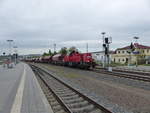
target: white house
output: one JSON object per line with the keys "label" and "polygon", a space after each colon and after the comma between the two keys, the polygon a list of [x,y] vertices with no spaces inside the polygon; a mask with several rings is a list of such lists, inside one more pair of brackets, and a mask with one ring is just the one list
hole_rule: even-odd
{"label": "white house", "polygon": [[[92,54],[93,59],[98,62],[102,63],[106,62],[105,52],[103,51],[98,51],[96,52],[91,52]],[[109,60],[111,63],[111,58],[113,51],[110,51],[109,54]]]}

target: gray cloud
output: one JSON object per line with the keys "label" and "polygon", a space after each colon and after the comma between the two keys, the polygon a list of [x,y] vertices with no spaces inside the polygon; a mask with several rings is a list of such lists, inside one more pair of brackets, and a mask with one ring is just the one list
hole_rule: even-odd
{"label": "gray cloud", "polygon": [[106,31],[108,36],[113,36],[113,42],[111,46],[114,49],[118,47],[126,45],[132,41],[133,41],[132,37],[136,36],[140,36],[140,42],[144,44],[149,45],[150,41],[148,40],[150,35],[149,28],[150,30],[150,18],[149,14],[150,10],[150,4],[149,0],[102,0],[21,0],[1,0],[0,3],[0,48],[1,46],[0,55],[3,51],[7,51],[8,45],[6,41],[8,39],[12,39],[15,41],[15,45],[19,45],[19,51],[21,54],[28,53],[40,53],[49,48],[53,49],[53,44],[56,43],[58,48],[65,46],[69,47],[74,45],[81,49],[81,51],[85,51],[85,44],[89,42],[90,51],[94,51],[101,50],[101,32]]}

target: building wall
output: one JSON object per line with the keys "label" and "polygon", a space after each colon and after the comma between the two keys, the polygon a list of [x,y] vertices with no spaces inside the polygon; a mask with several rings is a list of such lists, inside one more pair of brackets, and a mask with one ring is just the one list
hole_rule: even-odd
{"label": "building wall", "polygon": [[130,62],[130,58],[131,59],[131,63],[136,63],[137,62],[139,58],[143,58],[143,59],[150,56],[150,49],[135,49],[135,51],[139,51],[139,54],[135,54],[131,53],[131,55],[126,51],[131,51],[128,49],[125,50],[116,50],[116,54],[114,54],[112,55],[112,59],[111,60],[116,63],[121,63],[122,64],[129,63]]}
{"label": "building wall", "polygon": [[[101,51],[102,52],[94,52],[93,51],[92,56],[94,60],[99,62],[104,63],[106,59],[105,58],[105,53]],[[109,61],[111,62],[111,53],[109,57],[110,59]]]}
{"label": "building wall", "polygon": [[99,61],[103,61],[104,59],[104,54],[99,52],[96,53],[95,51],[93,54],[92,52],[92,56],[94,60]]}

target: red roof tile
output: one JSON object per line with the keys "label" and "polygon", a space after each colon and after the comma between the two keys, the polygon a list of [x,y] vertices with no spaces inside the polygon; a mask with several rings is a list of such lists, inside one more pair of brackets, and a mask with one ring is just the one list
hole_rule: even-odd
{"label": "red roof tile", "polygon": [[[143,49],[150,49],[150,46],[147,46],[136,43],[132,44],[134,45],[134,48]],[[126,47],[116,49],[119,50],[123,50],[130,49],[130,46],[126,46]]]}

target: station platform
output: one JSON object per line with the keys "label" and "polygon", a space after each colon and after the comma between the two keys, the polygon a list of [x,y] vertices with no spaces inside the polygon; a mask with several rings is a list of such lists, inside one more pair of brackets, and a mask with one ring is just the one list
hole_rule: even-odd
{"label": "station platform", "polygon": [[0,113],[53,113],[53,112],[45,96],[42,91],[34,74],[30,67],[26,64],[24,63],[20,63],[15,66],[15,67],[10,69],[4,68],[2,67],[4,66],[0,66]]}

